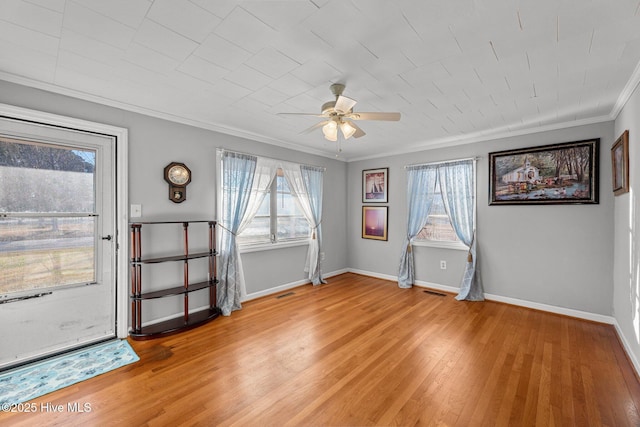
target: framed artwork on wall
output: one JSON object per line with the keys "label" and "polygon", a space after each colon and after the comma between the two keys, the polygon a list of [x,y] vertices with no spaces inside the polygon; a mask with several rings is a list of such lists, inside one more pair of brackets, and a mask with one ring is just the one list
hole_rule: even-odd
{"label": "framed artwork on wall", "polygon": [[613,188],[614,195],[619,195],[629,192],[629,154],[628,137],[629,131],[625,130],[621,136],[616,141],[611,149]]}
{"label": "framed artwork on wall", "polygon": [[598,204],[599,188],[598,174],[599,168],[599,138],[595,139],[489,153],[490,180],[489,185],[489,205],[548,204]]}
{"label": "framed artwork on wall", "polygon": [[362,203],[388,203],[388,168],[381,168],[377,169],[362,170]]}
{"label": "framed artwork on wall", "polygon": [[387,241],[388,206],[362,206],[362,238]]}

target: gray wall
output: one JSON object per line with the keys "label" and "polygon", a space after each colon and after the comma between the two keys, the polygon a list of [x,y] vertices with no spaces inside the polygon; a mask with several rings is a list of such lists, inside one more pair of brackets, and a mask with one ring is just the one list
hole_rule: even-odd
{"label": "gray wall", "polygon": [[[172,122],[6,82],[0,80],[0,103],[127,128],[129,132],[129,204],[142,204],[143,220],[164,219],[215,219],[216,175],[216,148],[220,147],[285,160],[326,167],[323,204],[324,251],[326,256],[323,266],[324,273],[347,269],[346,217],[346,163],[335,160]],[[304,266],[306,246],[250,253],[243,256],[248,294],[256,293],[305,279]],[[163,178],[163,168],[172,161],[185,162],[192,171],[193,180],[187,188],[187,200],[179,205],[168,200],[168,187]],[[143,242],[143,249],[148,248],[151,241],[155,251],[170,252],[180,233],[171,233],[165,240],[155,237]],[[168,315],[165,306],[146,311],[145,320]],[[163,274],[156,274],[160,281]],[[176,302],[176,311],[181,310]]]}
{"label": "gray wall", "polygon": [[639,122],[640,112],[640,90],[637,86],[632,96],[616,119],[614,138],[618,138],[625,130],[629,130],[629,154],[630,192],[615,197],[614,289],[613,302],[613,310],[619,332],[637,371],[640,373],[640,203],[637,192],[640,187],[640,175],[637,170],[640,165],[640,126]]}
{"label": "gray wall", "polygon": [[[396,277],[403,237],[406,233],[406,182],[405,165],[479,156],[477,172],[477,237],[481,275],[486,293],[504,297],[610,316],[612,312],[613,240],[613,196],[611,190],[610,148],[614,132],[612,122],[596,124],[475,143],[456,147],[361,161],[350,163],[348,171],[348,240],[349,266],[354,269]],[[488,153],[502,150],[582,140],[600,137],[600,204],[591,205],[488,206]],[[361,220],[361,170],[389,166],[389,238],[387,242],[362,239],[360,234]],[[415,250],[416,280],[458,288],[467,254],[456,250],[418,247]],[[447,270],[439,270],[439,260],[447,260]]]}
{"label": "gray wall", "polygon": [[[338,161],[150,117],[0,81],[0,102],[123,127],[129,129],[130,203],[142,204],[144,217],[210,218],[215,213],[215,148],[220,147],[326,167],[323,224],[326,259],[322,266],[325,273],[348,268],[395,278],[406,224],[405,165],[466,157],[482,156],[478,166],[478,235],[480,268],[486,292],[490,294],[611,316],[613,303],[613,260],[614,202],[611,190],[609,150],[614,137],[614,123],[610,122],[526,135],[345,164]],[[601,138],[600,185],[600,204],[564,206],[488,206],[488,152],[585,139]],[[305,279],[302,269],[303,251],[296,247],[263,252],[247,253],[243,257],[249,295]],[[361,239],[361,170],[389,166],[389,238],[387,242]],[[420,247],[415,250],[417,280],[457,288],[466,254],[461,251]],[[182,204],[173,204],[167,198],[167,186],[161,177],[164,166],[173,160],[186,162],[193,171],[194,181],[188,186],[188,200]],[[448,270],[439,270],[439,260],[448,260]],[[623,295],[629,291],[623,285],[616,291]],[[621,303],[621,310],[632,311]],[[615,249],[622,250],[623,241]]]}

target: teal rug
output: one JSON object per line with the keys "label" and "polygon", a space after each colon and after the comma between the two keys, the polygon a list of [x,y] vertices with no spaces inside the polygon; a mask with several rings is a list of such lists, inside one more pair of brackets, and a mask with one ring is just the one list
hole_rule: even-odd
{"label": "teal rug", "polygon": [[126,340],[114,340],[48,359],[0,374],[0,407],[24,402],[51,392],[107,372],[139,360],[137,355]]}

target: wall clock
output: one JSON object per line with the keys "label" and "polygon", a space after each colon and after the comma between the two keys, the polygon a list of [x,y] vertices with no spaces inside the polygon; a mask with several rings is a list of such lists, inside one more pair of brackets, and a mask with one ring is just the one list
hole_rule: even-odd
{"label": "wall clock", "polygon": [[186,187],[191,181],[192,176],[189,168],[184,163],[172,162],[164,168],[164,179],[169,185],[169,199],[175,203],[180,203],[186,200]]}

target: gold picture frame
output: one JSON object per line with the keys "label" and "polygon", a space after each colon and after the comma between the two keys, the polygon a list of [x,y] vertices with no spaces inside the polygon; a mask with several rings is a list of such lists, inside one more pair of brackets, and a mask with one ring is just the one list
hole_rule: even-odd
{"label": "gold picture frame", "polygon": [[628,137],[629,131],[625,130],[619,138],[615,142],[611,149],[612,169],[612,182],[614,195],[617,196],[629,192],[629,148]]}
{"label": "gold picture frame", "polygon": [[387,241],[388,210],[388,206],[362,206],[362,238]]}

